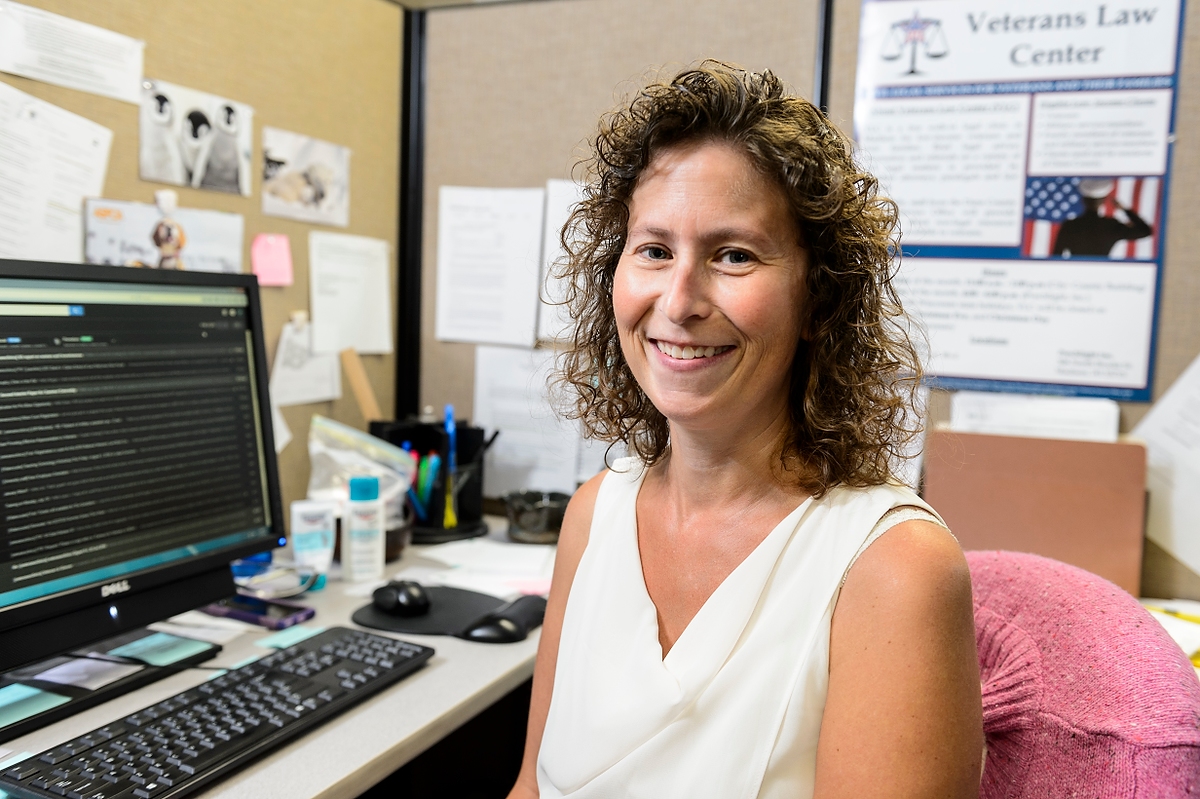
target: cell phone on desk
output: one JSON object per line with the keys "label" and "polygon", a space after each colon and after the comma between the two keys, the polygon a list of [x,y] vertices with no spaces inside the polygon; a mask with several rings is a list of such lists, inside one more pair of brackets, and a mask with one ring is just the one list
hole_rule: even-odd
{"label": "cell phone on desk", "polygon": [[204,612],[211,615],[232,618],[262,626],[274,630],[281,630],[312,618],[316,614],[313,608],[282,600],[266,600],[240,595],[236,595],[201,608]]}

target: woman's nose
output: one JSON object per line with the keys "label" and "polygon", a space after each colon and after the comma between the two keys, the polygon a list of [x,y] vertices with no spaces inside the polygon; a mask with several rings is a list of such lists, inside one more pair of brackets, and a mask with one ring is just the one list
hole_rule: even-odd
{"label": "woman's nose", "polygon": [[680,324],[691,318],[706,316],[710,308],[710,300],[708,294],[707,272],[701,258],[679,258],[669,271],[668,281],[659,303],[660,311],[673,323]]}

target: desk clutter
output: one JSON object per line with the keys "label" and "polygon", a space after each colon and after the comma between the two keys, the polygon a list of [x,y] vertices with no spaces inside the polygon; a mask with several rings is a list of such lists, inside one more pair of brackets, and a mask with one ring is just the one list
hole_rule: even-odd
{"label": "desk clutter", "polygon": [[0,773],[0,789],[19,797],[76,796],[85,799],[180,797],[194,793],[232,769],[288,741],[389,686],[421,667],[434,654],[431,648],[345,628],[332,628],[158,703],[47,750],[18,760]]}

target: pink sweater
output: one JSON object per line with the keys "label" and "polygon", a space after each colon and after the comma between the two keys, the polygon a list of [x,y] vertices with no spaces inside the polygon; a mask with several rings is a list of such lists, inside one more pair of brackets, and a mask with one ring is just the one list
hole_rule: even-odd
{"label": "pink sweater", "polygon": [[987,756],[980,793],[981,799],[1042,799],[1046,797],[1126,797],[1136,799],[1200,796],[1200,683],[1190,662],[1157,622],[1127,592],[1084,570],[1042,557],[1010,552],[969,552],[967,556],[972,575],[977,643],[980,657]]}

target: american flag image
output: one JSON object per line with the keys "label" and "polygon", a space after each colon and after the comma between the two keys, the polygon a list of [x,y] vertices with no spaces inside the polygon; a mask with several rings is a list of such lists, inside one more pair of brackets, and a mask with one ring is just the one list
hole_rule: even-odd
{"label": "american flag image", "polygon": [[[1081,177],[1034,177],[1027,179],[1024,209],[1024,229],[1022,255],[1031,258],[1047,258],[1053,255],[1057,236],[1062,223],[1081,214],[1084,208],[1080,187]],[[1118,204],[1131,210],[1154,229],[1154,234],[1141,239],[1117,241],[1108,257],[1120,260],[1151,260],[1157,255],[1161,177],[1114,177],[1115,189],[1103,202],[1099,209],[1100,216],[1123,218],[1124,214],[1118,214]]]}

